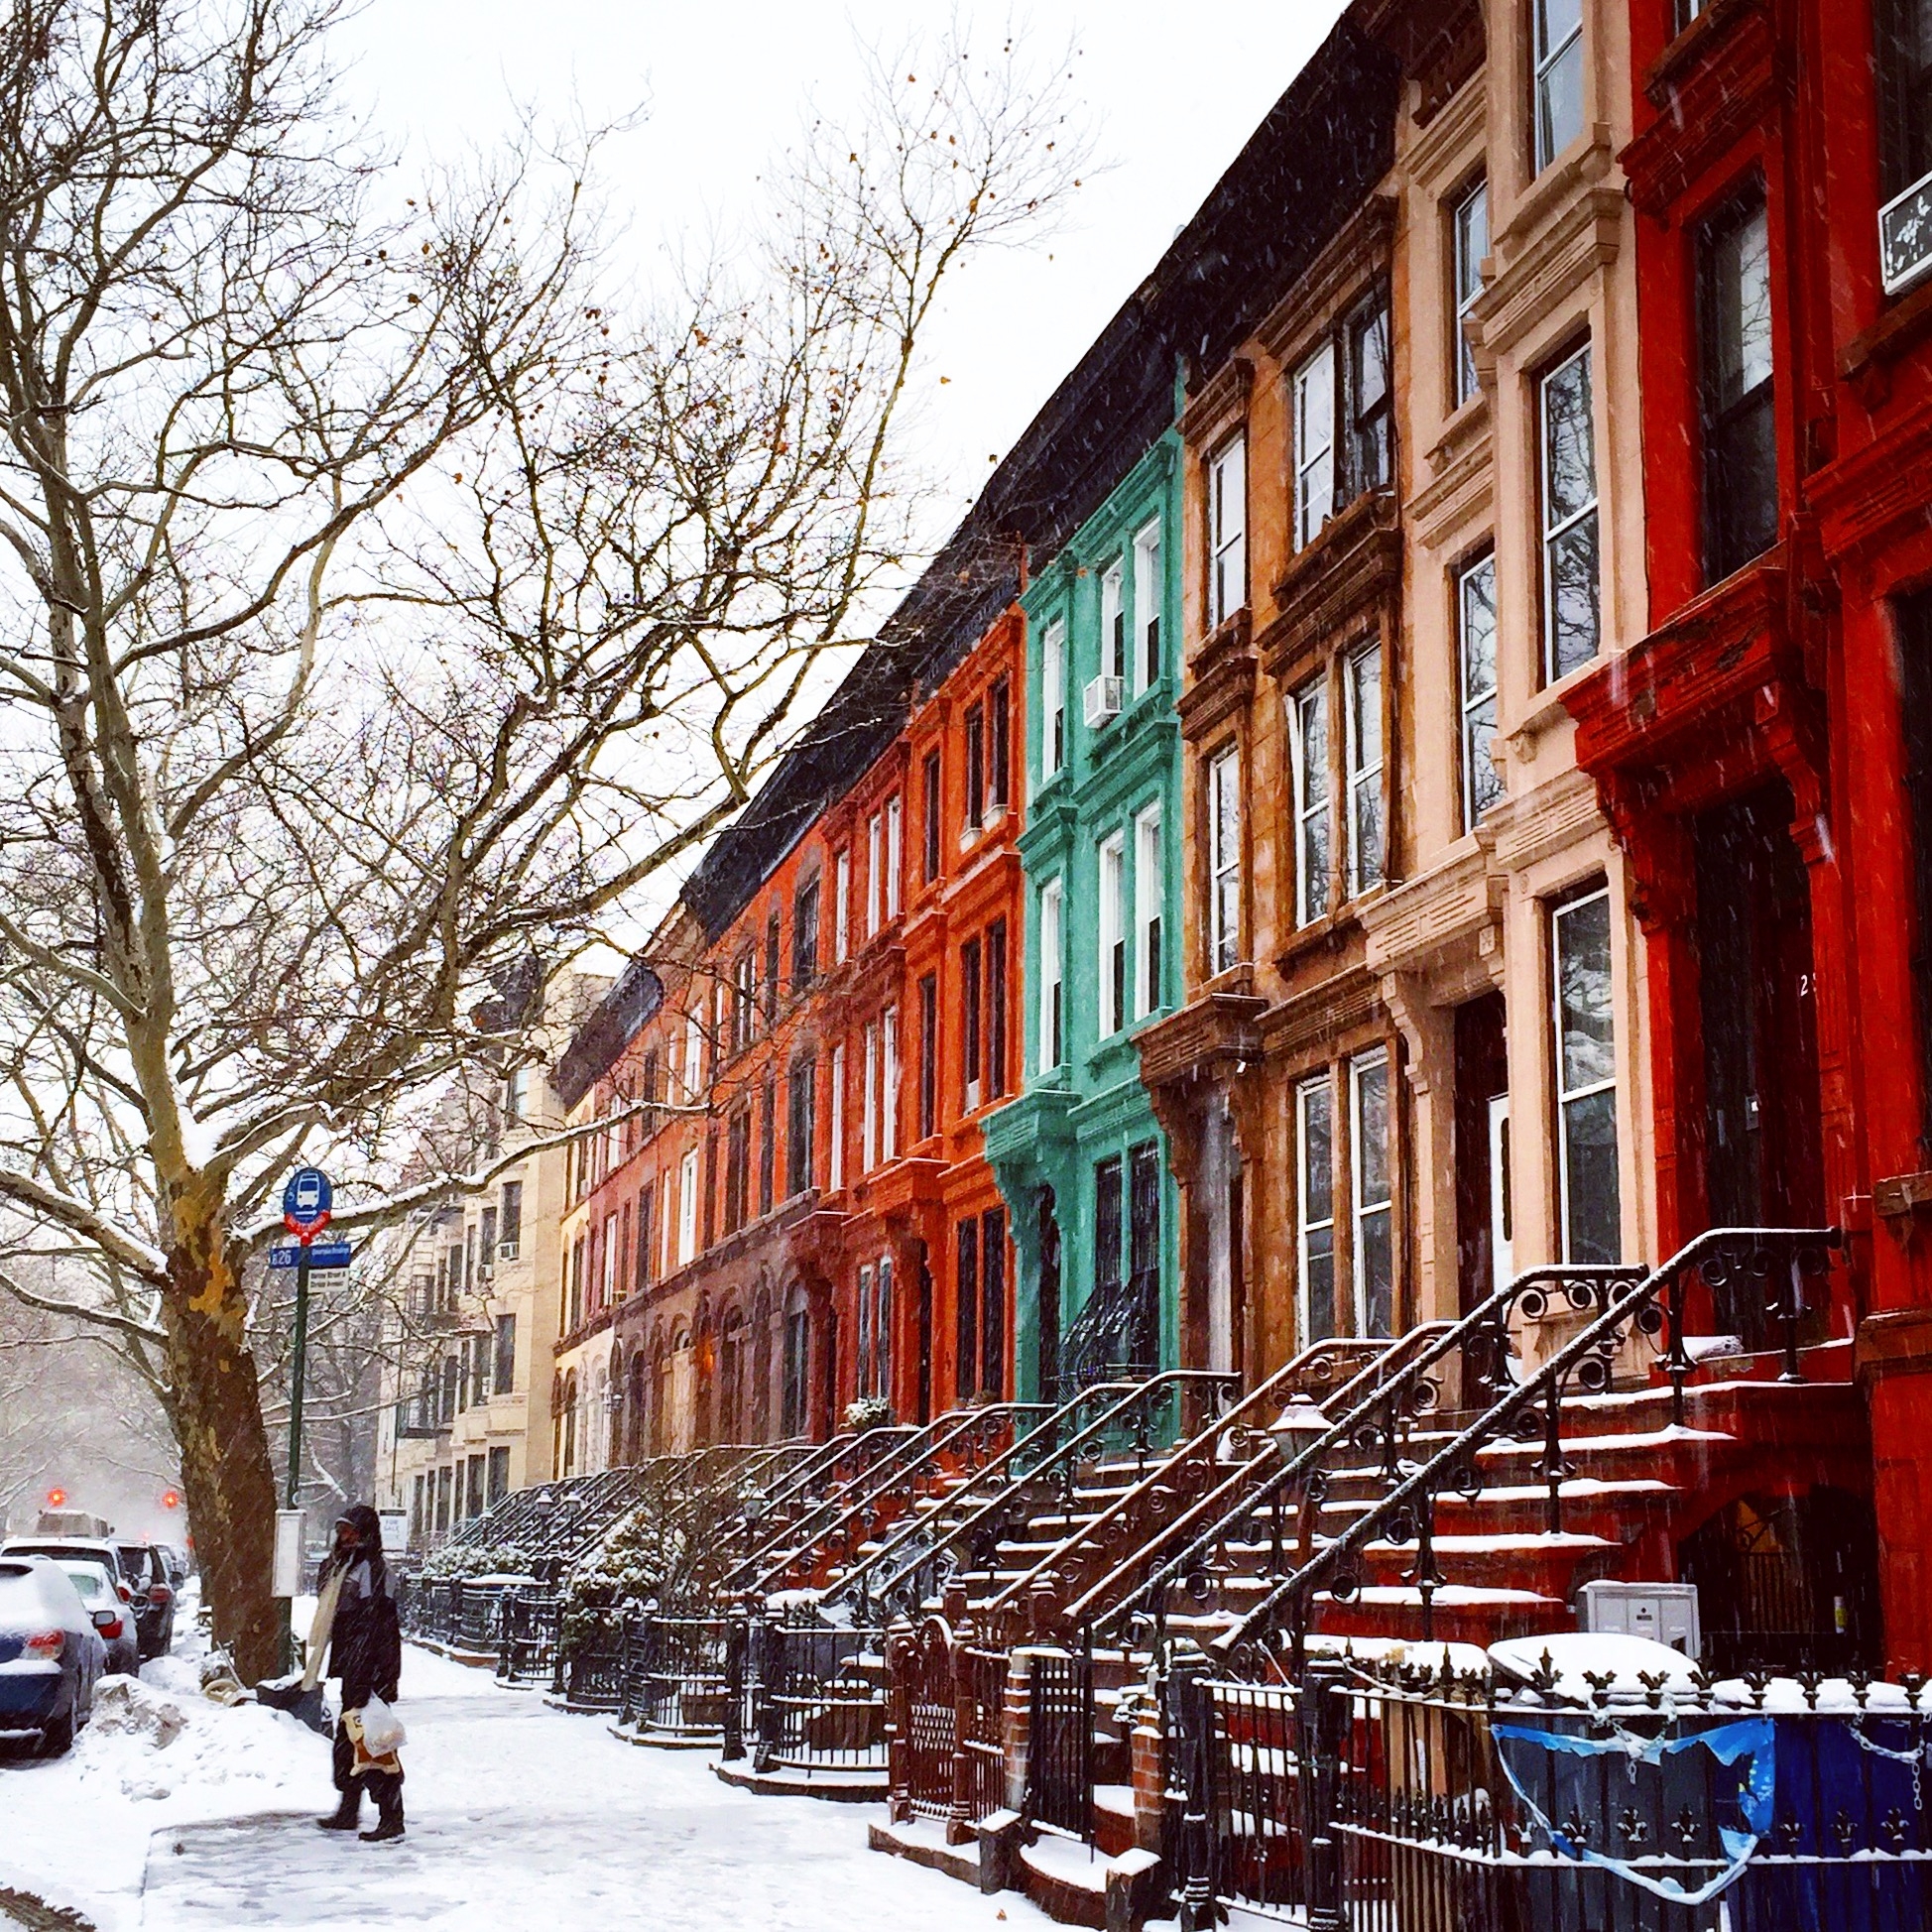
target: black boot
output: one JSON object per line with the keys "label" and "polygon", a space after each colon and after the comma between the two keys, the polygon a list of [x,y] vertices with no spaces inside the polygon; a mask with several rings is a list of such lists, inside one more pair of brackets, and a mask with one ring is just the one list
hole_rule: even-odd
{"label": "black boot", "polygon": [[358,1834],[362,1843],[379,1843],[402,1839],[405,1835],[405,1825],[402,1794],[399,1788],[383,1794],[379,1800],[379,1820],[375,1829]]}
{"label": "black boot", "polygon": [[361,1793],[359,1784],[352,1782],[342,1790],[336,1812],[332,1815],[315,1821],[319,1830],[340,1832],[356,1830],[358,1825]]}

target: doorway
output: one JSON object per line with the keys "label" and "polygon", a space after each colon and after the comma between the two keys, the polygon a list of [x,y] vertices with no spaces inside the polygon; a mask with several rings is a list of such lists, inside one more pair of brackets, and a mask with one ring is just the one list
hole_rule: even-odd
{"label": "doorway", "polygon": [[1509,1147],[1506,1006],[1502,994],[1494,991],[1455,1008],[1455,1090],[1454,1119],[1459,1313],[1467,1314],[1510,1277]]}
{"label": "doorway", "polygon": [[[1692,826],[1696,887],[1696,944],[1703,1042],[1704,1105],[1701,1125],[1706,1226],[1817,1226],[1823,1215],[1822,1140],[1816,1042],[1811,907],[1807,872],[1790,833],[1791,796],[1781,781],[1699,814]],[[1751,1348],[1766,1341],[1763,1311],[1755,1294],[1748,1304],[1714,1308],[1720,1331],[1740,1334]]]}
{"label": "doorway", "polygon": [[1061,1244],[1055,1209],[1055,1197],[1051,1186],[1041,1186],[1036,1199],[1038,1267],[1037,1270],[1036,1394],[1041,1401],[1054,1401],[1059,1382],[1061,1303]]}

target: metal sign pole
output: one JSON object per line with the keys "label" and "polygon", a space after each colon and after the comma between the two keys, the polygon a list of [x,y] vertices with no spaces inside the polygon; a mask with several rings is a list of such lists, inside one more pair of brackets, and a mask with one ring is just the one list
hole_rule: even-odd
{"label": "metal sign pole", "polygon": [[[298,1509],[301,1482],[302,1409],[310,1265],[309,1231],[302,1232],[296,1268],[296,1290],[286,1506],[291,1510]],[[282,1599],[282,1667],[285,1674],[297,1668],[296,1645],[293,1619],[293,1596]]]}

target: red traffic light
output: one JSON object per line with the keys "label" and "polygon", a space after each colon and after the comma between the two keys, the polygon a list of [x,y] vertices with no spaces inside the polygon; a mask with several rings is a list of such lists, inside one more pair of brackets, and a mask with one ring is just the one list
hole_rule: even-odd
{"label": "red traffic light", "polygon": [[46,1502],[48,1508],[58,1509],[63,1508],[67,1502],[67,1493],[61,1488],[56,1487],[47,1492]]}
{"label": "red traffic light", "polygon": [[161,1506],[166,1509],[174,1510],[180,1508],[181,1499],[178,1491],[171,1489],[164,1492],[161,1498]]}

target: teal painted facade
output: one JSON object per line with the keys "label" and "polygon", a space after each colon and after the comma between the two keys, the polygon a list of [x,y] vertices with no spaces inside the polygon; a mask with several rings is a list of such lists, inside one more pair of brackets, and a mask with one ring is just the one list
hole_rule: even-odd
{"label": "teal painted facade", "polygon": [[[1150,1252],[1158,1276],[1147,1337],[1164,1368],[1177,1363],[1178,1196],[1163,1136],[1142,1082],[1134,1034],[1180,1000],[1180,736],[1176,708],[1181,611],[1180,442],[1170,429],[1147,453],[1060,554],[1039,570],[1022,599],[1026,625],[1026,825],[1019,844],[1026,879],[1025,1080],[1017,1099],[985,1122],[985,1147],[1008,1204],[1018,1263],[1015,1341],[1018,1393],[1028,1400],[1048,1393],[1082,1310],[1111,1270],[1102,1226],[1116,1219],[1112,1276],[1126,1285],[1135,1271],[1135,1156],[1142,1162],[1141,1263],[1149,1262],[1147,1209],[1158,1205]],[[1120,1162],[1118,1217],[1100,1200],[1108,1161]],[[1043,1190],[1050,1190],[1052,1226],[1042,1221]]]}

